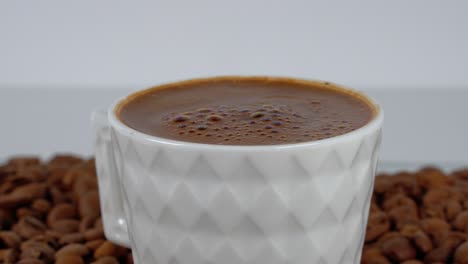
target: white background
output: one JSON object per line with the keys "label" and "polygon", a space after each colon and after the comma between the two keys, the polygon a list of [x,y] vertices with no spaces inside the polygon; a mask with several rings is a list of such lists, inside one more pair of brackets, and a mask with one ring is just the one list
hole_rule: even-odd
{"label": "white background", "polygon": [[294,0],[178,1],[153,1],[86,0],[74,1],[52,0],[0,1],[0,83],[12,85],[56,85],[64,88],[76,85],[83,87],[112,86],[141,87],[164,81],[197,76],[219,74],[266,74],[289,75],[330,80],[357,87],[364,86],[373,88],[407,86],[429,89],[468,85],[468,0],[395,0],[329,1]]}
{"label": "white background", "polygon": [[251,0],[223,1],[194,1],[42,0],[0,1],[0,158],[15,154],[29,153],[47,156],[56,151],[69,151],[88,155],[92,154],[92,134],[89,124],[90,112],[96,108],[103,108],[117,98],[137,89],[172,80],[210,75],[235,74],[263,74],[297,76],[307,78],[328,80],[364,90],[381,101],[386,113],[385,137],[382,153],[383,161],[427,163],[431,162],[468,164],[468,124],[467,120],[468,82],[468,0],[444,0],[280,1],[255,1]]}

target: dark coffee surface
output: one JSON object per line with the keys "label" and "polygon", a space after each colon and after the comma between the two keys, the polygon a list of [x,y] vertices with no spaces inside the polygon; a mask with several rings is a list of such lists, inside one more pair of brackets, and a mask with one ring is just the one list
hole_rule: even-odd
{"label": "dark coffee surface", "polygon": [[361,127],[368,123],[373,117],[375,110],[365,99],[328,83],[301,81],[283,78],[249,77],[221,77],[217,78],[188,81],[161,86],[140,92],[131,96],[117,107],[117,115],[123,123],[134,129],[149,135],[182,141],[211,144],[234,145],[266,145],[287,144],[317,140],[341,135]]}

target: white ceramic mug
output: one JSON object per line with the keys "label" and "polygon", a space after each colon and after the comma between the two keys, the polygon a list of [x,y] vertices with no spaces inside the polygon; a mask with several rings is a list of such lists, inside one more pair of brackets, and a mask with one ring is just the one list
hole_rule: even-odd
{"label": "white ceramic mug", "polygon": [[376,115],[368,124],[347,134],[312,142],[282,145],[248,146],[214,145],[183,142],[160,138],[141,133],[123,124],[115,114],[115,108],[121,100],[112,105],[106,113],[95,112],[92,119],[97,132],[96,149],[96,161],[105,234],[108,239],[116,243],[132,248],[135,263],[182,264],[247,264],[267,263],[312,264],[359,263],[363,244],[380,142],[383,119],[382,109],[370,99],[361,94],[375,107]]}

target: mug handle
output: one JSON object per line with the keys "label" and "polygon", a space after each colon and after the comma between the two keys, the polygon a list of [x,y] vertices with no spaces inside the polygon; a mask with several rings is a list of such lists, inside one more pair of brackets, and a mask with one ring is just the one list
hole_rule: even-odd
{"label": "mug handle", "polygon": [[101,212],[104,225],[104,231],[107,239],[118,244],[126,247],[130,247],[130,241],[127,226],[127,222],[124,214],[123,201],[120,184],[120,177],[114,155],[112,140],[110,130],[110,125],[108,119],[107,112],[102,110],[92,112],[91,122],[96,134],[95,147],[95,160],[100,194]]}

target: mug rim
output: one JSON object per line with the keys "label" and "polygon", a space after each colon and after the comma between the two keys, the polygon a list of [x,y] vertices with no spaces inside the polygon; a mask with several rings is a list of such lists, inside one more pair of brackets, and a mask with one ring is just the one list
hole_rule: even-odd
{"label": "mug rim", "polygon": [[[120,132],[130,137],[160,144],[192,148],[200,148],[217,150],[238,151],[267,150],[280,150],[294,148],[312,147],[316,146],[331,145],[344,141],[351,140],[356,137],[367,134],[381,127],[383,122],[384,114],[382,108],[375,100],[364,93],[355,89],[351,88],[327,81],[312,79],[307,79],[291,77],[269,76],[253,75],[255,76],[239,76],[217,76],[201,78],[194,78],[178,81],[167,82],[136,91],[117,99],[112,103],[107,112],[108,117],[111,127],[115,128]],[[344,134],[339,135],[322,139],[295,143],[264,145],[229,145],[202,143],[176,140],[167,138],[150,135],[139,131],[123,123],[117,116],[116,112],[121,104],[129,98],[137,95],[146,91],[161,87],[172,85],[179,83],[213,80],[224,78],[233,78],[242,79],[251,78],[253,79],[258,78],[275,80],[292,81],[301,83],[316,84],[331,84],[330,89],[343,90],[363,98],[369,104],[373,107],[374,114],[371,120],[363,126]]]}

